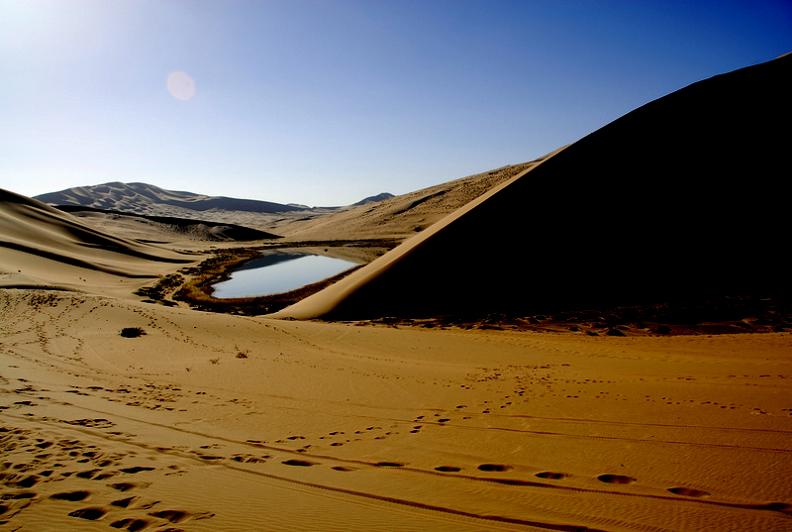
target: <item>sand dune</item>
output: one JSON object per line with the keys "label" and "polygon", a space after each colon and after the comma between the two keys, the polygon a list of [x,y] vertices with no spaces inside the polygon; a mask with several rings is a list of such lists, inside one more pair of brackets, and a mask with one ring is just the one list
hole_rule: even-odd
{"label": "sand dune", "polygon": [[280,221],[275,230],[291,240],[332,240],[382,238],[404,240],[425,229],[444,217],[465,205],[499,184],[525,169],[534,166],[538,161],[515,164],[458,179],[373,203],[360,205],[334,212],[305,216],[298,220],[288,219]]}
{"label": "sand dune", "polygon": [[280,313],[278,316],[366,318],[398,315],[415,317],[448,313],[476,313],[554,309],[563,306],[617,303],[642,303],[668,299],[791,292],[783,245],[790,226],[784,196],[774,192],[786,174],[788,145],[781,132],[792,119],[792,56],[785,57],[702,81],[639,108],[532,167],[473,204],[468,205],[346,279]]}
{"label": "sand dune", "polygon": [[111,283],[126,291],[130,283],[137,284],[148,282],[162,273],[196,261],[196,257],[186,256],[165,248],[103,233],[80,222],[77,218],[32,199],[0,189],[0,267],[3,271],[0,281],[1,286],[51,286],[83,289],[90,286],[86,276],[100,277],[102,286]]}
{"label": "sand dune", "polygon": [[132,232],[140,235],[141,239],[150,239],[152,234],[157,234],[166,242],[185,238],[204,241],[233,242],[276,239],[280,236],[235,224],[208,221],[195,219],[133,214],[119,211],[107,210],[89,207],[63,205],[56,208],[71,214],[92,227],[105,228],[112,232],[121,231],[125,234]]}
{"label": "sand dune", "polygon": [[351,205],[353,206],[358,206],[383,201],[395,197],[395,195],[387,192],[383,192],[378,194],[366,197],[359,201]]}
{"label": "sand dune", "polygon": [[43,202],[62,205],[79,205],[104,209],[127,211],[140,214],[161,215],[192,218],[196,211],[218,210],[263,213],[277,213],[302,210],[298,207],[258,200],[208,196],[191,192],[166,190],[146,183],[130,183],[110,182],[99,185],[76,187],[40,195],[35,198]]}

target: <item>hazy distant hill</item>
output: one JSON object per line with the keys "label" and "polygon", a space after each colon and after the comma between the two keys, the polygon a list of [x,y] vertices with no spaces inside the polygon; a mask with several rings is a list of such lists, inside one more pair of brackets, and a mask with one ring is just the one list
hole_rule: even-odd
{"label": "hazy distant hill", "polygon": [[396,197],[392,194],[387,192],[383,192],[376,195],[370,196],[363,199],[353,204],[353,206],[357,206],[375,202],[378,202]]}
{"label": "hazy distant hill", "polygon": [[211,210],[238,211],[257,213],[281,213],[306,209],[301,206],[289,205],[257,200],[204,195],[191,192],[166,190],[146,183],[131,183],[111,182],[99,185],[75,187],[56,192],[42,194],[34,198],[43,202],[58,205],[77,205],[149,215],[162,215],[184,217],[192,217],[190,211],[197,211],[201,212]]}

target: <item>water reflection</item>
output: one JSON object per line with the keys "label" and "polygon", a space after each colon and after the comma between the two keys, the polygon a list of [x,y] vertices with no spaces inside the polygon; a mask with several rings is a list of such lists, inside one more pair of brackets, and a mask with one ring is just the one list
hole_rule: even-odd
{"label": "water reflection", "polygon": [[246,262],[232,273],[230,279],[213,285],[214,291],[213,296],[219,298],[229,298],[262,296],[286,292],[333,276],[357,265],[350,261],[318,255],[311,255],[292,253],[273,253]]}

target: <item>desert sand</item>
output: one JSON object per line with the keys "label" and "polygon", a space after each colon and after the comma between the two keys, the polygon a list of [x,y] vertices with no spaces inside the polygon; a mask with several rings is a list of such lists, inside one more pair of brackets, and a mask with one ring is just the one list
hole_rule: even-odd
{"label": "desert sand", "polygon": [[[126,521],[155,528],[173,522],[183,530],[477,530],[522,528],[632,530],[788,530],[792,497],[792,427],[790,334],[618,338],[487,331],[427,330],[279,320],[210,314],[79,293],[2,289],[2,432],[3,518],[12,530],[103,529]],[[134,339],[119,336],[124,327],[141,327],[147,334]]]}
{"label": "desert sand", "polygon": [[[284,235],[286,244],[311,243],[321,249],[361,237],[404,242],[337,283],[274,316],[245,316],[194,311],[183,303],[151,304],[134,292],[239,243],[213,240],[122,217],[69,214],[8,191],[0,195],[0,527],[12,530],[532,530],[788,530],[792,525],[792,334],[789,327],[763,334],[590,336],[581,331],[547,332],[407,326],[381,317],[445,313],[449,301],[510,306],[502,291],[486,299],[487,287],[553,286],[557,294],[577,294],[576,286],[646,288],[607,269],[625,256],[610,232],[620,222],[635,253],[649,253],[651,242],[659,259],[642,270],[651,275],[694,249],[676,238],[686,226],[700,243],[701,231],[680,209],[661,247],[651,231],[641,241],[632,230],[655,226],[624,223],[623,212],[607,216],[596,241],[577,248],[584,258],[555,273],[546,266],[574,259],[572,251],[550,257],[547,245],[596,220],[574,191],[582,189],[592,202],[626,195],[627,175],[590,183],[570,170],[564,185],[571,209],[537,226],[539,214],[557,210],[560,191],[550,192],[564,166],[587,167],[589,156],[624,140],[607,128],[538,162],[483,174],[440,189],[456,192],[433,195],[424,191],[303,221],[262,222],[255,228]],[[731,238],[730,253],[746,252],[766,274],[761,281],[780,283],[772,263],[787,225],[764,228],[750,246],[732,234],[712,236],[720,244]],[[483,248],[495,265],[533,249],[538,267],[471,271],[459,256]],[[767,70],[789,72],[788,58],[742,71],[693,86],[718,92],[733,79],[762,79]],[[734,166],[773,169],[778,152]],[[641,129],[652,104],[617,122]],[[687,186],[692,201],[713,184]],[[661,105],[667,117],[685,88]],[[424,292],[414,292],[404,279],[408,270]],[[719,283],[738,270],[725,265]],[[669,185],[691,179],[668,174]],[[428,283],[445,271],[447,283]],[[445,300],[453,290],[468,297]]]}

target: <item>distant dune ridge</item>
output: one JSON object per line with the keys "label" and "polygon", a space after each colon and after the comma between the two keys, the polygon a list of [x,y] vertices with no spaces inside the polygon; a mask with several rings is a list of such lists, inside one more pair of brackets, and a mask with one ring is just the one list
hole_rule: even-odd
{"label": "distant dune ridge", "polygon": [[381,193],[367,197],[353,204],[353,206],[365,205],[365,204],[383,201],[389,199],[396,197],[392,194],[387,192],[383,192]]}
{"label": "distant dune ridge", "polygon": [[550,308],[572,304],[643,302],[666,298],[791,291],[785,257],[789,231],[788,200],[778,187],[789,175],[789,138],[784,134],[792,120],[792,56],[787,56],[701,81],[638,108],[506,182],[340,282],[282,311],[277,316],[299,318],[369,318],[389,315],[416,316]]}
{"label": "distant dune ridge", "polygon": [[[126,211],[140,214],[159,215],[176,215],[171,208],[183,209],[189,211],[205,211],[213,209],[261,213],[278,213],[302,210],[301,206],[289,205],[257,200],[207,196],[191,192],[166,190],[146,183],[132,183],[110,182],[104,184],[69,188],[61,191],[44,194],[34,197],[40,201],[58,205],[79,205],[105,209]],[[164,211],[163,207],[170,207],[170,210]]]}

